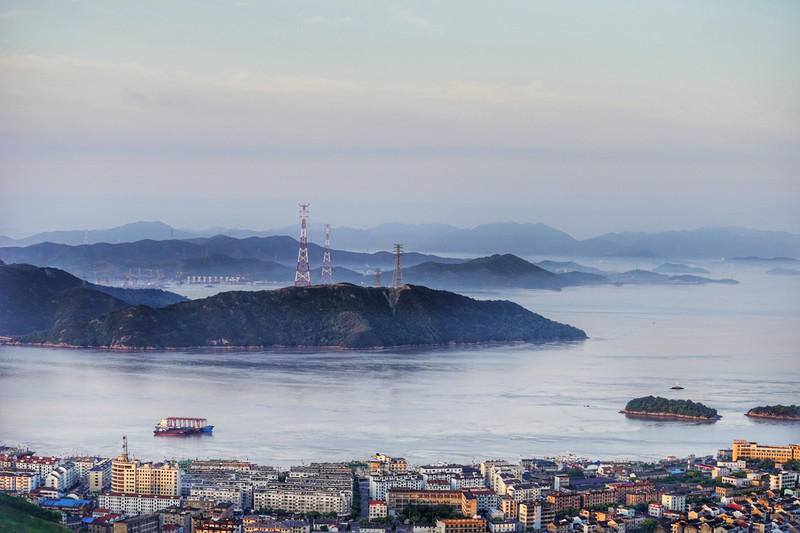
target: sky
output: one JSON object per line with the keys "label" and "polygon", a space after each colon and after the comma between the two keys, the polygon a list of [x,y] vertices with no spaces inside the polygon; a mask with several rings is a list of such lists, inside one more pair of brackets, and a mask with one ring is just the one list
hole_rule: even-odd
{"label": "sky", "polygon": [[795,1],[571,1],[365,1],[187,0],[154,1],[0,0],[0,234],[15,237],[56,229],[101,229],[139,220],[159,220],[178,228],[234,227],[261,230],[296,224],[300,203],[308,203],[311,221],[365,228],[386,222],[453,224],[465,228],[496,221],[546,223],[581,239],[612,231],[662,231],[717,225],[800,232],[800,3]]}

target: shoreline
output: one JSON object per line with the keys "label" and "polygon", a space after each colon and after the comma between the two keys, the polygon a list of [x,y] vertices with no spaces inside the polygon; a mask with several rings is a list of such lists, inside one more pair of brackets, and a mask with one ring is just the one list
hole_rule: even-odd
{"label": "shoreline", "polygon": [[723,417],[720,415],[710,418],[687,415],[674,414],[670,413],[660,413],[636,411],[628,411],[623,409],[618,412],[624,414],[628,417],[634,418],[651,419],[660,419],[682,421],[715,422]]}
{"label": "shoreline", "polygon": [[310,349],[319,350],[352,351],[364,350],[369,351],[380,351],[390,349],[415,348],[439,348],[451,346],[463,347],[476,346],[565,343],[586,341],[586,338],[556,338],[526,341],[522,340],[493,340],[469,342],[454,342],[423,344],[401,344],[395,345],[355,347],[328,345],[324,346],[310,345],[270,345],[248,346],[226,344],[174,347],[164,347],[146,346],[142,347],[128,346],[85,346],[54,343],[28,343],[16,341],[0,341],[0,345],[26,347],[51,348],[92,351],[97,350],[117,352],[182,351],[237,351],[306,350]]}
{"label": "shoreline", "polygon": [[755,418],[772,420],[785,421],[800,422],[800,416],[796,417],[786,416],[780,416],[763,414],[759,414],[748,412],[744,415],[750,418]]}

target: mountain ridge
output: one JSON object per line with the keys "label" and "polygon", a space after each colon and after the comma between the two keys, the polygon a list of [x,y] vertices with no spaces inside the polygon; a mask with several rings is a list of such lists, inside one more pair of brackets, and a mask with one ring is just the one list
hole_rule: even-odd
{"label": "mountain ridge", "polygon": [[158,309],[142,306],[130,307],[97,316],[91,319],[55,327],[16,338],[17,343],[117,349],[216,347],[295,347],[378,348],[391,346],[575,340],[586,339],[585,331],[549,320],[509,301],[481,301],[450,292],[409,285],[400,289],[368,288],[342,283],[307,287],[288,287],[271,291],[229,291],[199,300],[177,303]]}
{"label": "mountain ridge", "polygon": [[11,265],[0,265],[0,336],[13,336],[27,333],[61,324],[89,318],[98,314],[124,308],[132,305],[147,304],[153,306],[166,305],[186,300],[183,296],[155,289],[128,289],[98,286],[84,282],[71,274],[57,268],[15,264]]}

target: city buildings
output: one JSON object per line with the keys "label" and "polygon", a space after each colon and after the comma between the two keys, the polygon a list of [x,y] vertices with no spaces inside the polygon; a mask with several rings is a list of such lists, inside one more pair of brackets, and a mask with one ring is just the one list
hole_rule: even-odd
{"label": "city buildings", "polygon": [[[613,462],[600,464],[572,459],[558,471],[533,470],[531,465],[550,466],[533,458],[516,465],[504,460],[483,461],[479,468],[446,463],[414,467],[388,455],[358,463],[314,463],[283,470],[244,462],[222,460],[145,463],[129,459],[126,452],[113,459],[90,457],[63,459],[38,457],[28,454],[0,454],[0,490],[24,496],[30,501],[63,514],[65,525],[94,533],[176,531],[301,533],[345,531],[388,533],[396,517],[408,518],[409,506],[428,506],[455,518],[438,519],[434,524],[393,524],[407,533],[635,533],[647,517],[656,521],[655,533],[800,533],[800,494],[798,472],[747,463],[742,457],[732,461],[716,461],[711,457],[666,460],[659,465]],[[350,521],[354,498],[368,488],[385,499],[363,499],[359,517]],[[128,487],[139,492],[88,491],[88,487],[101,487],[108,483],[113,487]],[[374,460],[385,466],[395,464],[396,474],[388,466],[372,469],[374,473],[359,482],[358,475],[369,471]],[[61,490],[72,484],[70,494],[88,494],[88,498],[64,499]],[[715,482],[713,473],[736,472]],[[579,470],[610,476],[588,475],[582,478]],[[296,521],[297,513],[310,519]]]}

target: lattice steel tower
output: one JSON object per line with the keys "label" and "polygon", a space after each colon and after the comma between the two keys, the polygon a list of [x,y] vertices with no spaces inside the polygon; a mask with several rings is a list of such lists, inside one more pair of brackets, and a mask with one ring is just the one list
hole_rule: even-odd
{"label": "lattice steel tower", "polygon": [[382,286],[381,285],[380,268],[376,267],[375,272],[375,278],[374,285],[378,287]]}
{"label": "lattice steel tower", "polygon": [[321,276],[321,282],[323,283],[327,282],[332,284],[332,269],[330,249],[330,224],[325,224],[325,245]]}
{"label": "lattice steel tower", "polygon": [[403,280],[401,264],[402,244],[394,244],[395,252],[395,260],[393,276],[392,281],[392,288],[397,289],[402,288],[404,284]]}
{"label": "lattice steel tower", "polygon": [[301,223],[301,232],[297,266],[295,280],[295,286],[310,286],[310,272],[308,256],[307,235],[307,230],[306,221],[308,216],[307,209],[310,204],[299,204],[301,209],[300,213]]}

